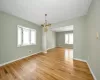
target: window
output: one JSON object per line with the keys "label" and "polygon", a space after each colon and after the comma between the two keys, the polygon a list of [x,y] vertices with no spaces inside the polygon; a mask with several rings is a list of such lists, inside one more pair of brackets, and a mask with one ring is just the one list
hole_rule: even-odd
{"label": "window", "polygon": [[65,34],[65,43],[68,44],[68,34]]}
{"label": "window", "polygon": [[36,44],[36,30],[24,27],[20,26],[17,27],[18,33],[18,46],[21,46],[32,45]]}
{"label": "window", "polygon": [[73,44],[73,34],[69,34],[69,44]]}
{"label": "window", "polygon": [[36,32],[33,30],[31,30],[31,43],[34,44],[36,43]]}
{"label": "window", "polygon": [[65,44],[73,44],[73,33],[68,33],[70,34],[65,34]]}
{"label": "window", "polygon": [[24,28],[23,29],[23,45],[29,45],[30,43],[30,29]]}

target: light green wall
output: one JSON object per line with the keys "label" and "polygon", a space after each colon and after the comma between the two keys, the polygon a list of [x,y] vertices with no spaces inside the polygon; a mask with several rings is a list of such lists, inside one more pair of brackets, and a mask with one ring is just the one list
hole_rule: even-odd
{"label": "light green wall", "polygon": [[55,32],[54,32],[49,29],[47,33],[47,49],[55,48],[56,46],[56,37]]}
{"label": "light green wall", "polygon": [[[85,54],[86,55],[85,49],[86,43],[85,36],[86,38],[85,34],[86,24],[85,26],[86,16],[81,16],[83,17],[80,17],[68,20],[57,24],[54,24],[53,27],[61,27],[73,25],[74,27],[74,32],[73,30],[74,38],[74,45],[73,46],[74,52],[73,56],[74,54],[74,58],[82,59],[85,60],[86,58]],[[57,33],[55,34],[59,37]],[[62,39],[64,40],[64,36]],[[61,39],[60,43],[62,41]],[[56,40],[57,40],[57,39],[56,38]]]}
{"label": "light green wall", "polygon": [[71,48],[72,50],[73,46],[72,44],[65,44],[65,34],[72,33],[74,32],[72,31],[65,31],[61,32],[56,32],[56,46],[59,47]]}
{"label": "light green wall", "polygon": [[[27,21],[14,16],[12,16],[3,12],[0,12],[0,64],[13,60],[29,55],[36,52],[42,51],[42,44],[41,46],[42,42],[42,28],[37,25]],[[37,35],[36,38],[36,45],[26,46],[21,47],[17,47],[17,25],[20,25],[31,28],[36,29],[37,33],[35,34]],[[32,53],[29,53],[29,50],[32,50]]]}
{"label": "light green wall", "polygon": [[[88,31],[87,32],[88,38],[87,36],[88,39],[87,44],[88,42],[87,47],[87,51],[88,49],[87,54],[88,57],[87,58],[89,64],[92,69],[92,70],[95,75],[97,79],[98,80],[100,80],[100,4],[100,0],[93,0],[93,1],[89,9],[89,11],[87,17],[87,25]],[[99,39],[96,39],[96,32],[98,32],[99,34]]]}

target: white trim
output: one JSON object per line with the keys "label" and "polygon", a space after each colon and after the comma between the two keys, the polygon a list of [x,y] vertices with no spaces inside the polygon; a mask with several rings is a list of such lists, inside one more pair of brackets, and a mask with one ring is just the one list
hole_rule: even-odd
{"label": "white trim", "polygon": [[56,48],[64,48],[69,49],[73,49],[73,51],[74,51],[73,47],[69,47],[63,46],[56,46]]}
{"label": "white trim", "polygon": [[92,75],[94,79],[95,80],[97,80],[90,66],[88,62],[86,62]]}
{"label": "white trim", "polygon": [[18,48],[23,47],[29,46],[33,46],[37,44],[35,44],[31,43],[33,44],[21,45],[17,45]]}
{"label": "white trim", "polygon": [[33,54],[29,54],[31,55],[26,56],[13,60],[0,64],[0,66],[4,66],[5,65],[16,61],[19,60],[26,58],[30,56],[38,54],[44,51],[40,51]]}
{"label": "white trim", "polygon": [[73,58],[74,60],[78,60],[84,62],[86,62],[91,73],[94,79],[95,80],[97,80],[89,64],[86,60],[79,59],[77,58]]}
{"label": "white trim", "polygon": [[23,25],[17,25],[17,29],[19,26],[20,28],[29,29],[36,31],[37,30],[32,28],[21,26]]}
{"label": "white trim", "polygon": [[87,64],[87,61],[85,60],[80,59],[76,58],[72,58],[75,60],[82,61],[82,62],[86,62]]}
{"label": "white trim", "polygon": [[[20,26],[22,25],[17,25],[17,47],[21,47],[25,46],[36,45],[36,32],[37,34],[36,29],[26,27]],[[30,30],[29,31],[29,44],[23,44],[23,33],[24,29]],[[22,31],[21,36],[22,34],[21,39],[21,43],[22,44],[18,45],[18,28],[21,28],[21,33]],[[31,32],[34,31],[35,33],[35,43],[31,43]]]}
{"label": "white trim", "polygon": [[[5,65],[16,61],[19,60],[26,58],[30,56],[38,54],[44,51],[40,51],[38,52],[37,52],[33,54],[28,55],[17,59],[13,60],[0,64],[0,66],[4,66]],[[52,49],[54,48],[50,48],[46,50]]]}
{"label": "white trim", "polygon": [[42,51],[44,52],[43,53],[47,54],[49,52],[46,52],[49,50],[57,47],[52,47],[54,48],[48,48],[47,51]]}
{"label": "white trim", "polygon": [[[26,58],[30,56],[38,54],[44,51],[39,51],[39,52],[26,56],[20,58],[7,62],[6,62],[2,64],[0,64],[0,66],[4,66],[5,65],[16,61],[19,60]],[[86,62],[92,75],[94,79],[95,80],[97,80],[90,66],[86,60],[79,59],[77,58],[73,58],[73,60],[78,60],[79,61]],[[54,48],[49,48],[46,50],[52,49]]]}
{"label": "white trim", "polygon": [[55,48],[57,47],[52,47],[54,48],[48,48],[47,51],[51,49]]}

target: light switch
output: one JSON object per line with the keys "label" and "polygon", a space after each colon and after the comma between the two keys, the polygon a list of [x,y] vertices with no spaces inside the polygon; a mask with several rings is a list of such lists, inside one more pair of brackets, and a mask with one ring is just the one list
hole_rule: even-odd
{"label": "light switch", "polygon": [[99,39],[99,33],[97,32],[96,34],[96,38]]}

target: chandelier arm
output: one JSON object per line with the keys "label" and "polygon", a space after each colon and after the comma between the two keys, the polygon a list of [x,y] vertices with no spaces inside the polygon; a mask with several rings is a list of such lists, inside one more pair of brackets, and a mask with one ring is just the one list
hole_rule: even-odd
{"label": "chandelier arm", "polygon": [[47,14],[45,14],[45,23],[41,25],[44,29],[45,33],[46,32],[48,31],[48,27],[52,25],[48,23],[47,18]]}

